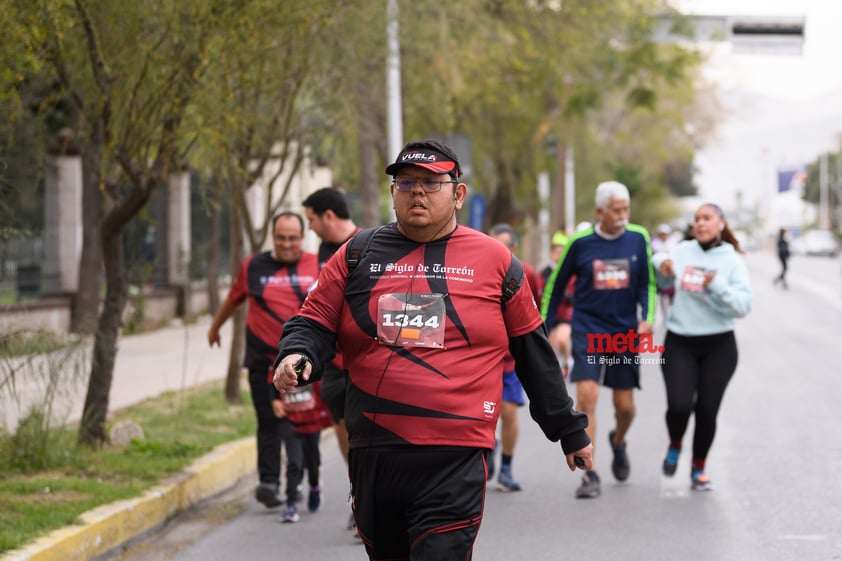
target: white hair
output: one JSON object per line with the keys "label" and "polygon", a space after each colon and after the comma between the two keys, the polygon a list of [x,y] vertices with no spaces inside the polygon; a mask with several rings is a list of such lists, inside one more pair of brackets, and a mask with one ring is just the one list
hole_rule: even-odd
{"label": "white hair", "polygon": [[604,210],[608,208],[612,200],[629,201],[630,197],[628,189],[625,185],[616,181],[601,182],[597,187],[595,197],[596,207]]}

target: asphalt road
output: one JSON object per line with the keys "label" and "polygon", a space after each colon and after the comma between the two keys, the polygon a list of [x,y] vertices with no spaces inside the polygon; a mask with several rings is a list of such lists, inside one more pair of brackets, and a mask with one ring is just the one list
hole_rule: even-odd
{"label": "asphalt road", "polygon": [[[667,446],[663,384],[658,365],[643,366],[641,391],[636,394],[638,414],[627,441],[633,470],[627,483],[612,480],[606,434],[613,425],[610,395],[604,391],[598,407],[597,465],[604,481],[601,498],[577,501],[573,496],[580,475],[568,472],[558,445],[545,440],[525,409],[521,409],[521,437],[514,463],[515,474],[525,488],[519,493],[488,492],[484,519],[473,559],[484,561],[583,559],[594,560],[842,560],[842,486],[837,479],[842,468],[842,415],[838,412],[842,388],[839,365],[842,346],[842,272],[839,259],[796,257],[791,261],[790,290],[772,287],[778,264],[771,254],[753,253],[747,256],[754,290],[754,311],[736,327],[741,361],[723,402],[716,441],[708,460],[708,474],[718,487],[712,493],[689,492],[689,460],[683,456],[675,478],[665,479],[658,470]],[[323,441],[323,477],[326,489],[326,503],[318,513],[303,512],[298,524],[281,524],[279,509],[268,510],[251,500],[252,477],[240,482],[232,491],[189,512],[109,559],[125,561],[217,561],[298,558],[324,561],[366,559],[364,549],[344,526],[349,512],[344,467],[331,433]],[[689,448],[692,423],[684,447]]]}

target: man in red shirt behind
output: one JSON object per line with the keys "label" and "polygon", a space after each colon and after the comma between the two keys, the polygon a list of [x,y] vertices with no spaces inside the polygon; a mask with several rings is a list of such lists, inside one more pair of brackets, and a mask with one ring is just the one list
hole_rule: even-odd
{"label": "man in red shirt behind", "polygon": [[303,220],[297,213],[283,212],[273,219],[273,250],[250,255],[243,262],[227,297],[215,315],[208,333],[208,341],[211,346],[220,344],[220,328],[241,304],[248,301],[246,324],[246,349],[244,365],[248,370],[251,395],[257,419],[257,460],[260,482],[255,491],[256,499],[269,508],[284,504],[280,494],[281,442],[288,419],[277,417],[271,403],[276,394],[272,386],[270,373],[278,342],[285,322],[298,312],[308,290],[318,277],[319,271],[317,255],[302,251],[304,229]]}

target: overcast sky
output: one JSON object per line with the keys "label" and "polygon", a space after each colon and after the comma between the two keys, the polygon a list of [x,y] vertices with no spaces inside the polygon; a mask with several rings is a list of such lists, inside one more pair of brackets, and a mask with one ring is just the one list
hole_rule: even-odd
{"label": "overcast sky", "polygon": [[778,168],[814,160],[821,153],[839,148],[838,135],[842,134],[842,41],[842,0],[680,0],[674,4],[684,12],[705,15],[802,16],[806,17],[804,46],[801,55],[734,54],[727,43],[706,46],[711,55],[705,74],[717,84],[721,100],[730,110],[720,123],[718,134],[698,155],[696,162],[700,169],[697,183],[704,198],[714,200],[726,207],[736,207],[737,192],[741,192],[744,204],[764,206],[775,193],[775,173]]}

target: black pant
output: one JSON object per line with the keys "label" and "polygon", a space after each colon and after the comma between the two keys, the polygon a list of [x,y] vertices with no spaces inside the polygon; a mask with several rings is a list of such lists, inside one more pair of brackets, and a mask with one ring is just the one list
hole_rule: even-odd
{"label": "black pant", "polygon": [[289,420],[285,418],[282,424],[282,436],[287,455],[287,470],[286,475],[287,481],[286,494],[288,503],[295,502],[298,495],[298,487],[302,481],[304,469],[308,471],[308,483],[311,488],[319,486],[320,467],[321,463],[319,446],[320,436],[320,431],[308,434],[302,434],[297,431]]}
{"label": "black pant", "polygon": [[448,446],[419,446],[407,445],[372,448],[351,448],[349,456],[349,468],[351,477],[354,515],[358,531],[371,560],[452,560],[469,561],[482,517],[486,478],[485,449]]}
{"label": "black pant", "polygon": [[787,272],[788,266],[788,256],[783,256],[779,254],[779,260],[781,264],[781,272],[776,279],[785,283],[786,279],[785,278]]}
{"label": "black pant", "polygon": [[258,371],[249,371],[249,380],[252,400],[257,420],[257,463],[260,482],[278,485],[280,480],[281,459],[282,425],[285,420],[278,419],[272,410],[271,401],[274,394],[272,386],[268,381],[268,368]]}
{"label": "black pant", "polygon": [[666,423],[671,441],[682,441],[691,414],[695,414],[695,430],[693,442],[693,458],[705,459],[714,440],[718,411],[726,388],[737,366],[738,354],[734,333],[730,331],[725,333],[702,336],[684,336],[668,332],[665,338],[662,369],[667,395]]}

